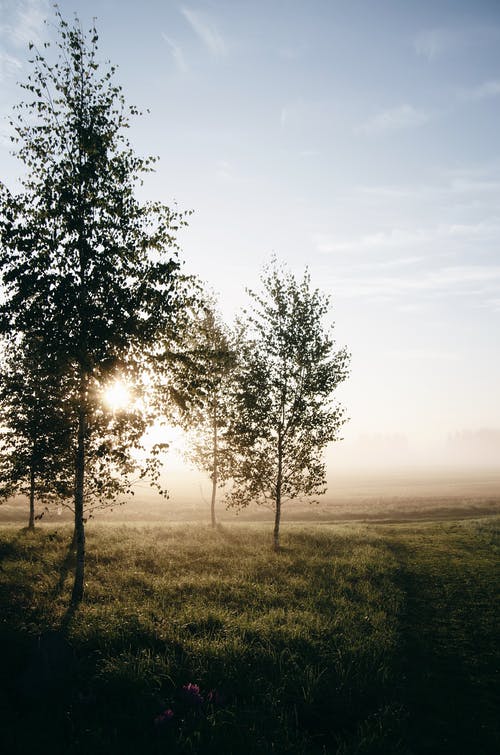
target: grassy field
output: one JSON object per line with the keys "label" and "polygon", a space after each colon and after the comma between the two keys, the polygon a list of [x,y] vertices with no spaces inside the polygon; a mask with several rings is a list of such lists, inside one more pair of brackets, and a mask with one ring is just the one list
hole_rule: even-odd
{"label": "grassy field", "polygon": [[134,527],[108,523],[89,525],[86,600],[75,612],[69,609],[72,561],[69,525],[48,525],[31,534],[17,526],[0,528],[1,572],[1,711],[3,727],[0,751],[7,753],[127,754],[132,753],[320,753],[494,754],[500,751],[495,700],[498,677],[496,643],[498,580],[498,517],[391,523],[288,523],[283,530],[283,551],[271,553],[269,523],[226,523],[215,532],[198,523]]}

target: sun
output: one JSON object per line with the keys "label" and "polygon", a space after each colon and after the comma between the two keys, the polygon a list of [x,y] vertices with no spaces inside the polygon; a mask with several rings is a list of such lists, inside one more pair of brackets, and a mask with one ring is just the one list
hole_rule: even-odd
{"label": "sun", "polygon": [[103,399],[105,404],[114,411],[125,409],[131,405],[132,397],[128,386],[122,380],[118,380],[108,385],[103,392]]}

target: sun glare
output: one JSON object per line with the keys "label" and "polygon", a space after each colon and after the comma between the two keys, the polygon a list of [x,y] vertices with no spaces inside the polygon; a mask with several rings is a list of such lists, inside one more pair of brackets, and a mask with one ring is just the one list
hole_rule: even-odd
{"label": "sun glare", "polygon": [[130,390],[124,382],[117,380],[106,388],[103,392],[103,398],[106,405],[114,411],[124,409],[130,406],[131,402],[131,397]]}

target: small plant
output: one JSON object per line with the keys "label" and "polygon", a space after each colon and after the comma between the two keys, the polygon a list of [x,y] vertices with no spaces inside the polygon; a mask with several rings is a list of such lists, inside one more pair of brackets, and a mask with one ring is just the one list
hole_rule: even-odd
{"label": "small plant", "polygon": [[163,727],[171,722],[175,714],[171,708],[166,708],[162,713],[155,717],[154,722],[155,726],[159,728]]}
{"label": "small plant", "polygon": [[193,713],[197,714],[201,714],[206,717],[208,713],[216,707],[222,707],[225,703],[225,696],[216,689],[210,689],[206,695],[203,695],[199,685],[195,683],[190,682],[183,685],[178,692],[177,699],[177,705],[173,703],[177,708],[177,716],[172,707],[167,707],[164,711],[154,718],[154,725],[159,729],[163,729],[175,718],[180,721],[184,721],[192,716]]}
{"label": "small plant", "polygon": [[202,705],[204,701],[204,699],[200,692],[200,688],[197,684],[189,683],[184,685],[181,690],[181,700],[186,706],[196,708]]}

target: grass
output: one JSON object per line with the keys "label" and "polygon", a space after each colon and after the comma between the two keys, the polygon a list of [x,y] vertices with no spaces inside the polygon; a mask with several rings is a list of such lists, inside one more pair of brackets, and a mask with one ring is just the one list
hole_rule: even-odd
{"label": "grass", "polygon": [[[5,753],[126,754],[135,753],[252,753],[423,754],[498,753],[499,742],[495,716],[496,652],[495,598],[498,594],[498,522],[496,518],[409,524],[289,524],[284,528],[282,553],[270,551],[269,525],[242,523],[212,531],[201,525],[132,527],[94,524],[89,526],[86,599],[76,611],[68,610],[73,560],[70,527],[40,528],[34,533],[7,527],[0,529],[1,665],[6,675],[0,696],[2,719],[7,722],[0,747]],[[183,685],[199,684],[203,703]],[[171,720],[154,721],[166,708],[174,711]]]}

